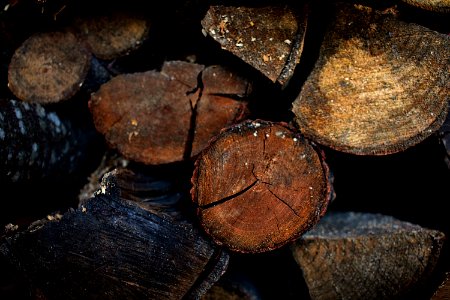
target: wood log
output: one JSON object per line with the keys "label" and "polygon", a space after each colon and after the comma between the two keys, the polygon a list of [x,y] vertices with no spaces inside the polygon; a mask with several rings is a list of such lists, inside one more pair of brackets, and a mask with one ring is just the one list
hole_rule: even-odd
{"label": "wood log", "polygon": [[122,9],[122,11],[115,11],[94,15],[89,14],[83,17],[77,18],[73,26],[80,37],[90,51],[99,59],[110,60],[126,55],[140,47],[147,38],[150,28],[150,20],[141,13],[126,11]]}
{"label": "wood log", "polygon": [[418,25],[401,22],[390,15],[361,5],[339,4],[337,8],[337,14],[324,39],[316,65],[293,104],[293,111],[300,129],[310,139],[337,150],[363,155],[369,154],[380,155],[401,151],[424,140],[437,130],[443,123],[446,115],[449,90],[449,69],[450,37],[427,29]]}
{"label": "wood log", "polygon": [[431,11],[441,12],[446,13],[450,12],[450,1],[448,0],[401,0],[404,2],[410,5],[423,9]]}
{"label": "wood log", "polygon": [[106,140],[111,147],[116,149],[128,159],[147,164],[165,164],[189,159],[194,156],[207,145],[208,141],[223,128],[243,119],[247,113],[247,102],[235,100],[241,96],[244,100],[249,90],[249,83],[235,73],[218,66],[205,67],[201,65],[177,61],[164,63],[161,72],[151,71],[140,73],[119,75],[103,85],[97,93],[93,94],[89,104],[97,130],[104,135]]}
{"label": "wood log", "polygon": [[383,215],[346,212],[347,213],[335,213],[329,212],[314,229],[308,232],[292,246],[293,255],[303,272],[312,299],[391,299],[407,295],[411,291],[426,280],[432,271],[439,257],[445,236],[442,232],[427,229]]}
{"label": "wood log", "polygon": [[229,51],[258,70],[272,81],[285,85],[293,75],[295,67],[300,61],[307,24],[307,8],[306,4],[301,4],[301,8],[298,12],[288,7],[275,6],[265,7],[245,7],[219,6],[211,6],[201,22],[203,27],[204,35],[208,34],[221,45],[222,49]]}
{"label": "wood log", "polygon": [[330,186],[328,180],[328,169],[321,155],[305,139],[282,124],[258,120],[245,122],[231,127],[221,132],[201,154],[195,163],[196,167],[192,179],[193,186],[191,192],[192,198],[198,207],[197,211],[201,224],[205,230],[216,242],[236,251],[252,253],[273,250],[297,238],[315,224],[325,212],[330,197]]}
{"label": "wood log", "polygon": [[[146,200],[147,191],[155,182],[151,180],[143,181],[142,176],[126,171],[114,171],[104,178],[102,188],[95,197],[86,202],[77,209],[58,216],[37,222],[24,231],[7,238],[0,245],[0,256],[11,263],[29,282],[34,293],[46,299],[90,299],[94,298],[163,299],[199,298],[225,271],[228,261],[227,253],[204,237],[181,212],[175,218],[161,210],[157,213],[144,209],[140,202],[145,199],[147,206],[163,201],[163,197]],[[122,184],[127,181],[127,193],[123,193]],[[133,178],[138,179],[138,184],[134,186]],[[133,195],[133,200],[125,199]]]}
{"label": "wood log", "polygon": [[70,120],[63,120],[54,112],[48,111],[40,105],[12,100],[0,100],[0,179],[9,182],[15,182],[60,176],[67,176],[77,170],[88,155],[89,144],[95,135],[89,132],[73,126]]}
{"label": "wood log", "polygon": [[82,85],[90,66],[90,53],[80,44],[75,36],[69,32],[48,32],[34,34],[26,40],[23,43],[15,52],[11,59],[8,72],[8,85],[11,91],[21,100],[29,102],[44,104],[56,102],[69,99],[79,90]]}

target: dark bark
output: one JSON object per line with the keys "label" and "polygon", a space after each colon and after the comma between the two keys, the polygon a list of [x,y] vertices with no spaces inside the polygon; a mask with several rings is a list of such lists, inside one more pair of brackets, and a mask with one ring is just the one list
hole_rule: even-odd
{"label": "dark bark", "polygon": [[89,156],[88,149],[94,135],[87,130],[77,128],[68,120],[62,119],[54,112],[48,111],[38,104],[33,104],[12,100],[0,100],[0,179],[14,182],[59,176],[66,176],[78,169],[85,159]]}
{"label": "dark bark", "polygon": [[95,197],[85,202],[77,209],[35,223],[26,230],[5,239],[0,246],[0,255],[10,262],[30,284],[34,293],[48,299],[110,299],[115,298],[140,299],[144,298],[165,299],[198,298],[225,272],[229,257],[224,250],[205,239],[186,218],[180,214],[176,219],[160,210],[142,208],[142,201],[151,208],[154,201],[156,208],[163,197],[150,201],[137,197],[132,200],[128,200],[130,193],[123,193],[127,188],[138,186],[130,192],[136,196],[141,192],[143,185],[153,185],[152,180],[142,181],[134,186],[134,180],[140,176],[128,171],[116,171],[109,174],[104,178],[102,187]]}

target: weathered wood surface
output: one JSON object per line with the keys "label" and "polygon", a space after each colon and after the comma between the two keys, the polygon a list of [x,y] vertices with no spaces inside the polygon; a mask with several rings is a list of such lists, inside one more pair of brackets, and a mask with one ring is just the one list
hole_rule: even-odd
{"label": "weathered wood surface", "polygon": [[444,280],[433,295],[431,299],[432,300],[446,300],[450,299],[450,272],[447,272]]}
{"label": "weathered wood surface", "polygon": [[201,224],[209,235],[218,243],[238,252],[263,252],[278,248],[298,237],[316,223],[325,212],[330,197],[330,186],[328,180],[328,169],[324,162],[320,152],[316,151],[305,139],[282,124],[258,120],[256,121],[247,121],[223,130],[201,154],[197,160],[192,182],[193,186],[191,192],[194,203],[199,206],[197,210]]}
{"label": "weathered wood surface", "polygon": [[444,234],[439,231],[427,229],[383,215],[358,213],[335,213],[329,212],[319,224],[297,241],[292,248],[294,257],[302,269],[312,299],[391,299],[403,296],[425,281],[432,271],[439,257],[445,238]]}
{"label": "weathered wood surface", "polygon": [[[249,90],[249,83],[237,74],[218,66],[205,67],[201,65],[178,61],[164,62],[161,72],[151,71],[117,76],[102,86],[92,97],[89,104],[97,130],[104,135],[108,144],[129,159],[147,164],[165,164],[189,159],[194,156],[207,145],[208,141],[223,128],[237,122],[245,117],[247,113],[245,98]],[[233,98],[244,98],[240,101]]]}
{"label": "weathered wood surface", "polygon": [[[0,255],[11,263],[29,282],[33,291],[48,299],[72,299],[89,298],[115,299],[119,298],[134,299],[175,299],[200,297],[225,271],[228,261],[226,252],[206,239],[192,224],[180,215],[175,219],[168,214],[151,212],[141,206],[139,194],[145,184],[152,185],[152,181],[140,181],[137,189],[123,194],[122,184],[125,177],[128,185],[133,186],[132,179],[140,176],[127,171],[114,171],[104,178],[102,188],[95,197],[83,203],[79,208],[48,220],[38,221],[27,229],[3,240],[0,246]],[[145,202],[150,206],[164,200],[164,196]],[[135,196],[133,200],[128,200],[130,193]]]}
{"label": "weathered wood surface", "polygon": [[293,75],[295,67],[300,61],[307,24],[307,6],[302,4],[298,12],[286,6],[249,7],[215,6],[210,7],[202,21],[204,35],[208,34],[221,45],[222,49],[229,51],[259,71],[273,81],[285,85]]}
{"label": "weathered wood surface", "polygon": [[108,60],[117,58],[121,56],[127,55],[141,46],[143,42],[147,39],[151,24],[150,20],[141,13],[123,10],[118,11],[105,11],[101,14],[88,14],[85,16],[77,18],[73,26],[75,31],[93,54],[100,59]]}
{"label": "weathered wood surface", "polygon": [[404,2],[416,7],[418,7],[426,10],[439,12],[448,13],[450,12],[450,1],[448,0],[401,0]]}
{"label": "weathered wood surface", "polygon": [[40,105],[13,100],[0,100],[0,179],[14,182],[32,180],[55,176],[67,176],[75,171],[89,154],[85,152],[89,149],[89,143],[93,134],[73,126],[69,120],[63,120],[54,112],[48,111]]}
{"label": "weathered wood surface", "polygon": [[421,26],[399,21],[390,15],[361,5],[341,4],[336,7],[337,14],[324,39],[317,64],[302,88],[301,92],[293,104],[293,111],[301,131],[308,137],[317,142],[337,150],[358,154],[370,154],[381,155],[401,151],[424,140],[438,129],[444,121],[447,110],[448,95],[450,91],[450,36],[438,33]]}
{"label": "weathered wood surface", "polygon": [[68,99],[74,95],[81,87],[88,72],[90,64],[90,53],[83,47],[72,33],[68,32],[48,32],[44,33],[37,33],[28,38],[15,52],[11,59],[9,66],[8,77],[8,85],[11,91],[21,100],[29,102],[44,104],[57,102]]}

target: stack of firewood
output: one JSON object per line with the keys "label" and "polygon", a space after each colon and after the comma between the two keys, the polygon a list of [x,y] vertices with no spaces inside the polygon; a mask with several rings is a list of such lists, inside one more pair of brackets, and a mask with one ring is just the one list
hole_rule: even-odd
{"label": "stack of firewood", "polygon": [[3,188],[0,239],[0,298],[63,299],[95,298],[110,299],[275,299],[279,298],[350,299],[448,298],[450,266],[446,238],[450,233],[445,207],[450,179],[450,122],[448,116],[450,82],[449,1],[342,2],[312,1],[171,1],[157,5],[134,0],[127,3],[103,3],[20,0],[2,2],[0,25],[0,183]]}

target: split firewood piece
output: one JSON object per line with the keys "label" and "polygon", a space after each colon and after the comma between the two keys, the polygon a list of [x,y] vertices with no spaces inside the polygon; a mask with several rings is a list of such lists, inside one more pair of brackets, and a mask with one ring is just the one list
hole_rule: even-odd
{"label": "split firewood piece", "polygon": [[0,100],[0,177],[12,182],[56,176],[64,176],[74,172],[86,158],[89,142],[93,134],[73,127],[70,121],[60,119],[56,113],[47,111],[39,104],[30,104],[25,102],[12,100]]}
{"label": "split firewood piece", "polygon": [[426,279],[433,269],[439,256],[445,237],[443,233],[435,230],[431,230],[387,216],[375,214],[355,213],[350,212],[342,213],[333,213],[329,212],[317,226],[307,233],[292,246],[293,255],[302,269],[311,297],[316,299],[392,299],[404,295]]}
{"label": "split firewood piece", "polygon": [[197,212],[201,223],[205,230],[218,244],[222,244],[235,251],[253,253],[273,250],[300,236],[318,221],[325,211],[329,200],[330,188],[328,180],[328,169],[321,155],[303,138],[282,124],[259,121],[248,121],[231,127],[221,132],[201,154],[196,162],[196,166],[192,179],[193,186],[191,192],[193,200],[198,206]]}
{"label": "split firewood piece", "polygon": [[410,5],[423,9],[431,11],[442,12],[446,13],[450,12],[450,1],[448,0],[401,0],[404,2]]}
{"label": "split firewood piece", "polygon": [[342,4],[338,6],[336,19],[325,36],[316,66],[305,83],[300,94],[293,104],[293,111],[301,131],[308,137],[322,144],[341,151],[364,155],[381,155],[401,151],[424,140],[441,126],[446,117],[450,76],[450,37],[417,25],[401,22],[391,16],[360,5],[346,5]]}
{"label": "split firewood piece", "polygon": [[305,4],[299,13],[287,7],[241,7],[211,6],[202,21],[203,31],[219,42],[222,48],[232,53],[261,72],[274,82],[278,82],[282,85],[286,84],[293,74],[295,67],[300,61],[307,24],[307,8]]}
{"label": "split firewood piece", "polygon": [[[205,69],[203,65],[193,64],[179,61],[165,62],[161,72],[151,71],[140,73],[120,75],[103,85],[97,93],[93,94],[89,104],[97,130],[103,134],[111,147],[115,148],[128,159],[147,164],[164,164],[189,159],[206,146],[209,140],[223,128],[239,121],[246,117],[247,105],[245,101],[235,100],[239,95],[245,100],[249,87],[249,83],[238,75],[218,66],[212,66]],[[199,77],[204,81],[200,85],[198,81]]]}
{"label": "split firewood piece", "polygon": [[10,89],[20,100],[43,104],[52,103],[68,99],[78,91],[82,85],[89,69],[90,63],[90,53],[80,44],[75,36],[69,32],[49,32],[45,33],[37,33],[28,38],[15,52],[10,62],[8,74],[8,85]]}
{"label": "split firewood piece", "polygon": [[[110,172],[104,179],[102,188],[95,197],[86,202],[77,209],[69,211],[63,215],[50,216],[45,220],[36,222],[26,230],[5,239],[0,245],[0,256],[11,263],[29,282],[32,288],[47,299],[113,298],[152,299],[198,299],[224,273],[228,263],[228,253],[207,239],[185,218],[176,220],[163,213],[150,212],[141,206],[138,199],[126,200],[128,194],[122,193],[122,181],[115,179],[125,172],[127,180],[133,180],[133,174],[127,171]],[[143,182],[140,178],[137,186],[142,187]],[[133,182],[129,181],[127,188],[133,186]],[[146,183],[152,186],[152,181]],[[135,191],[136,196],[140,191]]]}
{"label": "split firewood piece", "polygon": [[137,13],[127,12],[120,12],[116,11],[103,15],[90,15],[83,18],[79,18],[76,22],[75,26],[80,35],[81,39],[84,40],[89,50],[98,58],[107,60],[117,58],[128,54],[143,44],[148,35],[150,27],[150,21],[145,17]]}

